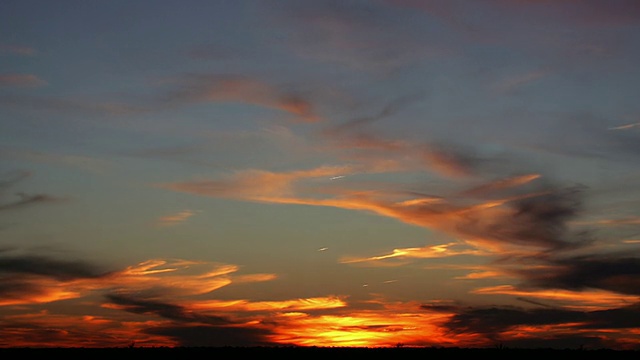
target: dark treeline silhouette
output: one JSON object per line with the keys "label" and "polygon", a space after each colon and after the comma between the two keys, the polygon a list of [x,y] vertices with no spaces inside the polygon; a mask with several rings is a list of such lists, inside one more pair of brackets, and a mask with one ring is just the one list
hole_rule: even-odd
{"label": "dark treeline silhouette", "polygon": [[584,359],[589,358],[610,360],[615,359],[640,359],[640,350],[582,349],[564,349],[542,348],[532,349],[497,347],[491,348],[422,347],[301,347],[292,346],[272,347],[146,347],[127,346],[123,347],[93,348],[0,348],[0,358],[11,359],[21,356],[55,355],[64,356],[90,356],[94,355],[105,356],[162,356],[166,355],[183,357],[232,355],[237,356],[333,356],[342,355],[351,357],[356,356],[386,356],[393,359],[404,358],[421,359],[441,359],[445,357],[462,356],[507,356],[511,358],[519,356],[561,356]]}

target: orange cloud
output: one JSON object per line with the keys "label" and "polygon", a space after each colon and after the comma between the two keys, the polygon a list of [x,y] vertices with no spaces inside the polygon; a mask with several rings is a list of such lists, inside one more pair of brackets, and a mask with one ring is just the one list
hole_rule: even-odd
{"label": "orange cloud", "polygon": [[311,298],[276,301],[266,301],[252,302],[245,300],[221,301],[216,300],[190,303],[189,302],[188,307],[195,310],[215,310],[238,311],[296,311],[315,310],[340,308],[348,305],[341,297],[320,297],[318,298]]}
{"label": "orange cloud", "polygon": [[78,347],[92,348],[115,347],[124,347],[130,345],[133,341],[136,345],[149,346],[173,346],[177,344],[164,336],[147,333],[143,331],[151,326],[162,326],[164,322],[156,321],[137,321],[130,319],[124,321],[117,318],[109,318],[101,316],[56,314],[45,311],[35,313],[3,316],[2,329],[0,339],[0,347],[5,348],[17,347],[40,348],[55,348]]}
{"label": "orange cloud", "polygon": [[[360,192],[343,190],[333,197],[302,197],[298,195],[301,189],[308,191],[319,190],[315,188],[301,188],[297,182],[322,177],[329,178],[353,171],[356,167],[325,167],[280,173],[252,170],[240,172],[229,178],[222,180],[211,180],[165,184],[160,186],[173,190],[205,196],[233,198],[248,201],[333,207],[351,210],[366,211],[414,225],[439,230],[459,238],[477,248],[483,248],[487,251],[506,253],[517,251],[529,252],[540,248],[556,246],[563,240],[545,233],[547,224],[535,224],[539,221],[545,222],[556,221],[552,218],[540,217],[528,217],[523,214],[514,218],[514,214],[521,211],[518,207],[528,206],[523,211],[542,211],[541,206],[557,206],[564,209],[556,215],[564,217],[564,211],[573,212],[569,199],[564,199],[567,195],[549,190],[525,193],[504,198],[477,202],[462,201],[458,203],[441,198],[425,200],[424,195],[414,199],[397,200],[397,194],[381,192]],[[477,193],[524,184],[538,177],[534,174],[500,181],[472,191]]]}
{"label": "orange cloud", "polygon": [[354,169],[349,166],[324,166],[307,170],[299,170],[281,173],[258,170],[249,170],[241,171],[222,180],[208,180],[166,184],[160,186],[173,190],[212,196],[237,198],[256,201],[269,201],[269,199],[290,196],[294,194],[294,184],[301,180],[321,178],[328,179],[350,173]]}
{"label": "orange cloud", "polygon": [[500,286],[489,287],[472,290],[472,293],[479,294],[503,294],[542,300],[552,301],[566,309],[589,311],[599,310],[624,307],[640,301],[640,296],[636,295],[626,295],[597,289],[581,291],[575,291],[556,289],[527,291],[518,289],[510,285],[502,285]]}
{"label": "orange cloud", "polygon": [[365,258],[343,258],[340,262],[345,263],[370,262],[395,258],[440,258],[461,255],[468,254],[479,255],[480,251],[470,250],[451,250],[450,248],[460,244],[452,243],[444,244],[418,248],[408,248],[394,249],[391,254]]}
{"label": "orange cloud", "polygon": [[609,128],[609,130],[626,130],[631,129],[636,127],[640,127],[640,122],[638,123],[634,123],[628,124],[612,127]]}
{"label": "orange cloud", "polygon": [[185,210],[174,214],[161,217],[155,223],[160,226],[173,226],[181,224],[187,221],[191,217],[196,213],[191,210]]}
{"label": "orange cloud", "polygon": [[524,175],[517,176],[501,179],[499,179],[489,183],[478,186],[468,190],[464,191],[463,194],[471,196],[476,196],[481,195],[519,186],[523,185],[537,179],[542,176],[539,174],[526,174]]}
{"label": "orange cloud", "polygon": [[35,278],[22,279],[24,288],[30,288],[31,290],[18,293],[13,293],[11,297],[4,297],[0,298],[0,306],[18,305],[40,303],[46,303],[77,298],[81,297],[83,292],[83,286],[79,286],[78,282],[62,282],[51,279],[33,277]]}
{"label": "orange cloud", "polygon": [[454,340],[440,324],[447,320],[450,314],[440,313],[418,312],[406,308],[405,311],[388,310],[376,311],[351,311],[347,314],[341,315],[327,315],[313,316],[302,313],[288,313],[282,314],[277,319],[283,326],[276,328],[278,334],[271,338],[278,343],[302,346],[355,347],[394,347],[400,344],[404,346],[455,346],[461,342],[474,345],[476,336],[462,334]]}

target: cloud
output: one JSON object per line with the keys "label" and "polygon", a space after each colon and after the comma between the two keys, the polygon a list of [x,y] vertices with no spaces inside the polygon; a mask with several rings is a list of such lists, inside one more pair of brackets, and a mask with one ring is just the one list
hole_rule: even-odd
{"label": "cloud", "polygon": [[0,272],[23,275],[34,275],[51,277],[56,280],[63,281],[80,278],[96,278],[102,275],[95,267],[83,262],[77,261],[68,261],[51,259],[43,256],[28,255],[30,256],[0,256]]}
{"label": "cloud", "polygon": [[[383,3],[377,4],[365,1],[354,1],[350,2],[332,1],[317,2],[302,5],[294,1],[288,6],[281,9],[266,9],[273,18],[268,25],[281,27],[289,35],[286,42],[300,58],[317,62],[341,65],[353,70],[387,74],[397,70],[402,66],[427,58],[444,54],[449,50],[447,44],[439,38],[430,36],[428,31],[412,22],[403,23],[395,21],[394,13],[398,10]],[[415,37],[418,32],[421,37]]]}
{"label": "cloud", "polygon": [[549,75],[550,72],[547,70],[536,70],[521,74],[514,75],[500,81],[496,86],[497,90],[501,92],[512,92],[524,86],[535,82]]}
{"label": "cloud", "polygon": [[22,192],[18,192],[15,194],[20,199],[13,201],[4,201],[4,197],[4,192],[9,188],[29,177],[33,174],[27,171],[14,171],[4,175],[4,179],[0,177],[0,199],[4,202],[0,204],[0,212],[3,211],[15,210],[36,204],[43,203],[49,203],[62,201],[65,199],[45,194],[27,194]]}
{"label": "cloud", "polygon": [[640,126],[640,122],[638,123],[633,123],[622,125],[611,127],[607,128],[610,130],[628,130]]}
{"label": "cloud", "polygon": [[414,170],[417,166],[444,177],[457,179],[471,177],[480,175],[494,164],[489,158],[480,154],[470,146],[459,144],[430,141],[416,141],[400,140],[386,136],[371,126],[376,122],[393,116],[422,99],[425,95],[417,93],[390,100],[376,115],[357,117],[339,124],[327,126],[320,132],[322,139],[328,142],[329,146],[333,146],[342,151],[342,157],[372,164],[397,162],[396,169]]}
{"label": "cloud", "polygon": [[5,86],[28,87],[38,87],[43,86],[47,84],[47,82],[32,74],[24,74],[8,73],[0,74],[0,86]]}
{"label": "cloud", "polygon": [[160,105],[170,107],[201,103],[216,102],[239,102],[279,110],[292,115],[297,119],[304,122],[315,122],[321,120],[320,116],[314,112],[312,103],[301,92],[279,86],[274,86],[260,80],[246,76],[236,75],[192,74],[187,74],[167,81],[173,88],[159,100]]}
{"label": "cloud", "polygon": [[7,147],[0,146],[0,158],[20,159],[25,161],[41,163],[54,164],[78,168],[95,173],[102,173],[113,166],[109,161],[89,156],[68,154],[58,154],[49,152],[45,152]]}
{"label": "cloud", "polygon": [[[589,288],[570,290],[554,287],[543,288],[528,286],[498,285],[494,286],[476,288],[470,292],[474,294],[491,295],[507,295],[516,297],[518,300],[539,306],[555,308],[560,308],[577,311],[588,311],[619,308],[626,307],[631,304],[640,302],[640,296],[613,292],[608,290]],[[534,266],[537,270],[542,272],[546,270],[545,265]]]}
{"label": "cloud", "polygon": [[181,182],[157,185],[168,189],[205,195],[269,202],[271,198],[286,197],[294,194],[296,184],[302,180],[325,179],[350,173],[355,170],[350,166],[322,166],[317,168],[279,173],[260,170],[250,170],[240,171],[222,180],[208,180]]}
{"label": "cloud", "polygon": [[32,47],[20,45],[16,45],[0,44],[0,53],[15,55],[24,56],[32,56],[37,54],[37,50]]}
{"label": "cloud", "polygon": [[184,210],[177,213],[170,215],[163,216],[156,220],[156,224],[159,226],[175,226],[183,223],[196,214],[196,212],[191,210]]}
{"label": "cloud", "polygon": [[148,300],[115,294],[107,294],[106,298],[119,309],[136,314],[153,314],[165,318],[182,322],[192,322],[201,323],[209,325],[226,325],[231,324],[231,321],[221,316],[204,315],[191,312],[180,306],[159,301],[153,300]]}
{"label": "cloud", "polygon": [[[631,319],[639,315],[640,307],[635,304],[626,307],[607,310],[585,311],[579,311],[550,308],[525,309],[513,307],[459,307],[451,306],[440,308],[444,311],[456,313],[442,325],[457,334],[477,334],[495,344],[499,344],[509,347],[532,348],[554,348],[558,347],[571,348],[618,348],[626,343],[633,344],[631,336],[627,329],[636,326]],[[598,329],[607,328],[612,335],[609,340],[605,339],[598,335]],[[438,311],[439,306],[423,305],[423,309],[430,311]]]}
{"label": "cloud", "polygon": [[96,101],[84,99],[66,98],[43,96],[24,95],[12,94],[0,95],[0,104],[9,107],[16,107],[22,109],[50,112],[58,112],[75,114],[80,115],[128,115],[145,113],[151,110],[146,107],[136,106],[121,102],[114,102]]}
{"label": "cloud", "polygon": [[63,201],[64,199],[56,197],[51,196],[46,194],[27,194],[20,192],[16,194],[19,198],[19,200],[2,204],[0,204],[0,211],[3,211],[19,209],[28,206],[40,203],[49,203]]}
{"label": "cloud", "polygon": [[324,133],[327,135],[339,135],[350,131],[351,130],[358,130],[365,126],[366,126],[380,120],[388,118],[400,112],[410,105],[425,97],[421,94],[415,94],[411,95],[399,97],[389,102],[375,115],[358,117],[341,124],[331,127],[325,128]]}
{"label": "cloud", "polygon": [[531,286],[546,288],[556,288],[576,290],[589,289],[602,289],[623,294],[640,295],[640,258],[637,251],[621,255],[607,254],[603,255],[595,254],[580,256],[544,259],[548,265],[541,269],[529,269],[525,268],[514,271]]}
{"label": "cloud", "polygon": [[[536,249],[549,251],[582,247],[588,243],[588,239],[580,233],[573,234],[569,229],[567,223],[579,214],[583,189],[576,187],[563,188],[545,187],[538,189],[520,189],[520,193],[504,198],[486,200],[482,199],[471,204],[452,198],[448,201],[444,197],[438,201],[417,202],[412,206],[407,206],[407,199],[397,200],[397,193],[350,191],[344,189],[339,197],[323,197],[318,188],[293,186],[298,181],[319,176],[330,177],[345,173],[345,168],[323,167],[315,169],[278,173],[251,170],[239,173],[226,180],[209,180],[164,184],[159,186],[172,190],[207,196],[236,198],[241,200],[273,203],[324,206],[371,212],[383,216],[394,218],[403,222],[445,232],[457,237],[473,246],[486,248],[496,252],[529,251]],[[304,197],[298,193],[318,192],[319,197]]]}
{"label": "cloud", "polygon": [[[0,276],[3,280],[0,289],[0,306],[34,303],[43,303],[79,297],[80,292],[71,284],[77,281],[90,280],[96,280],[105,274],[98,267],[81,261],[72,261],[53,259],[45,256],[31,255],[15,255],[7,254],[7,251],[0,251]],[[68,287],[60,287],[59,284],[68,284]]]}
{"label": "cloud", "polygon": [[478,196],[484,196],[502,192],[502,191],[511,189],[515,187],[521,186],[537,179],[541,178],[542,175],[538,174],[524,174],[495,180],[464,191],[462,195],[475,197]]}
{"label": "cloud", "polygon": [[[101,348],[113,344],[121,345],[134,339],[141,344],[151,345],[202,346],[245,346],[278,345],[274,340],[276,323],[267,319],[276,311],[306,311],[334,309],[347,306],[343,299],[334,296],[253,302],[242,299],[218,300],[202,297],[215,290],[235,282],[246,283],[274,280],[273,274],[256,274],[234,275],[240,268],[233,265],[197,261],[152,259],[117,271],[103,271],[100,266],[83,261],[62,260],[40,255],[12,254],[8,249],[0,252],[0,306],[21,305],[25,314],[32,305],[63,300],[82,299],[85,306],[95,305],[111,311],[111,317],[87,315],[82,319],[62,311],[52,316],[45,314],[13,315],[0,319],[0,339],[11,340],[14,346],[29,344],[50,344],[65,344],[78,347],[80,343]],[[141,320],[129,319],[124,323],[114,311],[122,311],[138,315]],[[103,340],[87,338],[81,334],[88,331],[102,333]],[[103,295],[104,302],[97,301],[96,295]],[[90,306],[83,311],[90,314]],[[48,328],[50,333],[39,331]],[[197,329],[199,335],[192,336]],[[6,344],[0,340],[0,346]]]}
{"label": "cloud", "polygon": [[20,171],[15,171],[9,172],[0,177],[0,194],[8,188],[21,181],[33,175],[31,172],[22,170],[18,170]]}
{"label": "cloud", "polygon": [[479,164],[479,159],[470,155],[469,153],[451,146],[437,145],[425,145],[423,153],[423,159],[428,168],[434,169],[437,173],[450,177],[468,177],[475,174],[477,165]]}
{"label": "cloud", "polygon": [[[634,301],[633,297],[593,291],[584,293],[593,308],[575,307],[571,309],[546,306],[542,309],[528,309],[512,307],[473,307],[439,303],[429,304],[401,303],[378,299],[368,300],[370,310],[356,310],[340,296],[253,302],[243,299],[209,299],[204,297],[212,288],[208,282],[215,278],[228,280],[227,284],[234,283],[238,266],[186,260],[149,260],[122,270],[105,272],[87,262],[58,260],[44,256],[24,255],[8,255],[0,252],[0,270],[3,280],[0,290],[0,305],[22,305],[24,313],[4,317],[0,321],[0,344],[44,346],[51,344],[74,346],[81,344],[92,347],[125,346],[133,341],[140,346],[250,346],[314,345],[321,342],[329,346],[392,346],[401,343],[411,346],[485,346],[493,344],[503,344],[510,347],[541,339],[557,342],[557,346],[573,346],[574,341],[601,338],[596,342],[583,343],[588,347],[624,348],[625,343],[632,344],[628,330],[634,326],[640,308],[636,305],[624,305]],[[10,302],[6,300],[21,294],[34,294],[38,289],[70,295],[44,298],[38,302],[78,298],[85,300],[83,306],[95,304],[109,310],[105,316],[93,315],[89,307],[85,307],[83,318],[62,312],[54,313],[28,313],[29,306],[39,301]],[[568,303],[565,298],[579,299],[580,293],[548,291],[546,299],[534,291],[527,292],[505,287],[480,289],[480,293],[491,294],[510,293],[514,295]],[[245,280],[265,281],[274,277],[250,276]],[[119,317],[119,311],[138,315],[135,319]],[[596,335],[605,329],[611,335],[607,341]],[[101,334],[100,338],[83,335],[88,332]],[[104,294],[104,302],[97,301],[96,294]],[[452,332],[456,334],[455,341],[451,337]],[[530,304],[541,303],[533,299]]]}
{"label": "cloud", "polygon": [[365,258],[352,258],[348,257],[341,259],[340,263],[349,263],[372,262],[396,258],[404,259],[405,258],[416,258],[420,259],[439,258],[463,255],[481,255],[481,251],[465,249],[459,250],[453,249],[461,244],[453,243],[448,244],[435,245],[418,248],[407,248],[393,249],[392,253],[388,254]]}

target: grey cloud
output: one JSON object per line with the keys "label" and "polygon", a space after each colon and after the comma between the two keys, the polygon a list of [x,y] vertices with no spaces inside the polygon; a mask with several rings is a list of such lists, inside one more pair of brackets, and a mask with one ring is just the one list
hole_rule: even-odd
{"label": "grey cloud", "polygon": [[640,257],[633,257],[634,253],[627,253],[623,255],[588,255],[558,259],[546,259],[549,266],[544,269],[531,270],[527,269],[516,270],[516,272],[529,285],[545,288],[558,288],[575,290],[595,288],[631,295],[640,295]]}
{"label": "grey cloud", "polygon": [[[611,347],[615,348],[615,344],[607,343],[595,336],[589,335],[581,335],[579,330],[598,329],[623,329],[637,326],[636,320],[640,315],[640,304],[632,304],[631,306],[615,309],[592,311],[577,311],[551,308],[535,309],[527,309],[512,307],[460,307],[448,306],[444,308],[430,305],[423,305],[422,309],[430,311],[452,311],[456,313],[443,325],[453,332],[458,333],[480,334],[496,343],[511,347],[523,347],[527,348],[542,347],[550,348],[575,347]],[[555,325],[570,324],[575,330],[576,335],[563,335],[551,334],[547,336],[537,336],[532,339],[524,338],[513,340],[507,339],[502,336],[504,332],[520,326],[536,326]]]}
{"label": "grey cloud", "polygon": [[184,322],[194,322],[203,323],[211,325],[225,325],[233,323],[226,318],[218,316],[202,315],[190,311],[186,311],[183,307],[159,301],[135,298],[133,297],[115,294],[108,294],[107,299],[116,304],[123,306],[129,312],[139,314],[154,314],[169,319]]}
{"label": "grey cloud", "polygon": [[35,204],[40,203],[46,203],[62,201],[63,199],[45,194],[37,194],[31,195],[23,193],[18,193],[16,194],[20,199],[20,200],[3,204],[0,205],[0,211],[11,210],[16,209]]}
{"label": "grey cloud", "polygon": [[149,328],[143,331],[149,334],[168,336],[175,340],[182,346],[260,346],[275,345],[266,338],[272,333],[267,329],[251,326],[246,326],[221,316],[204,315],[193,311],[188,311],[180,306],[160,301],[136,298],[115,294],[109,294],[107,300],[124,307],[126,311],[138,314],[151,314],[175,321],[174,325]]}
{"label": "grey cloud", "polygon": [[0,177],[0,194],[7,188],[31,176],[32,172],[20,170],[22,171],[15,171],[4,174],[3,177]]}
{"label": "grey cloud", "polygon": [[0,253],[0,274],[4,274],[5,278],[17,277],[29,275],[35,275],[53,278],[62,281],[86,278],[96,278],[106,275],[96,266],[86,262],[78,261],[58,260],[44,256],[32,255],[20,255],[8,256]]}
{"label": "grey cloud", "polygon": [[[64,199],[45,194],[27,194],[23,192],[18,192],[14,195],[19,196],[19,200],[1,203],[0,204],[0,211],[2,211],[18,209],[35,204],[41,203],[45,203],[62,201]],[[27,171],[14,171],[4,175],[4,178],[0,178],[0,200],[2,200],[4,193],[8,188],[12,187],[31,176],[32,176],[32,173]]]}

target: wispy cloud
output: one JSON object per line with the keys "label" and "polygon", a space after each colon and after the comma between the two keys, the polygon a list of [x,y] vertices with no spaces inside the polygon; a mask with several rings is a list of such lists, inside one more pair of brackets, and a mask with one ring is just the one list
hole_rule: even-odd
{"label": "wispy cloud", "polygon": [[160,99],[161,106],[182,106],[195,103],[218,102],[237,102],[261,106],[278,110],[291,114],[298,120],[306,122],[315,122],[321,120],[320,116],[315,113],[312,103],[302,92],[280,86],[275,86],[253,77],[238,75],[194,74],[187,74],[168,80],[164,83],[174,87]]}
{"label": "wispy cloud", "polygon": [[4,73],[6,74],[0,74],[0,86],[30,87],[38,87],[43,86],[48,83],[37,76],[33,74]]}
{"label": "wispy cloud", "polygon": [[31,176],[32,176],[32,173],[27,171],[16,171],[14,172],[5,174],[4,178],[0,178],[0,211],[16,210],[39,203],[49,203],[62,201],[66,199],[45,194],[30,194],[22,192],[17,192],[13,195],[18,196],[18,200],[5,200],[6,195],[4,194],[8,188],[15,186],[18,183]]}
{"label": "wispy cloud", "polygon": [[[627,307],[605,310],[584,311],[555,308],[541,308],[531,309],[507,307],[472,307],[452,306],[424,305],[423,308],[428,311],[442,311],[446,313],[456,313],[442,325],[457,334],[475,334],[491,342],[503,344],[510,347],[529,348],[554,348],[560,346],[567,348],[608,348],[635,343],[632,339],[635,335],[628,333],[626,329],[634,326],[628,319],[639,315],[637,306],[633,305]],[[607,327],[611,333],[616,335],[606,339],[596,336],[598,328]],[[528,334],[522,338],[517,334]]]}
{"label": "wispy cloud", "polygon": [[270,199],[291,196],[295,193],[297,184],[303,180],[321,179],[325,180],[355,171],[353,167],[346,165],[344,166],[323,166],[306,170],[298,170],[280,173],[261,170],[251,170],[239,171],[223,180],[205,180],[165,184],[159,184],[158,186],[178,191],[191,192],[209,196],[216,196],[270,202]]}
{"label": "wispy cloud", "polygon": [[[0,306],[21,305],[24,313],[3,317],[0,321],[0,345],[45,346],[49,344],[100,347],[129,345],[133,339],[140,346],[223,346],[316,345],[321,342],[327,346],[393,346],[399,342],[411,346],[485,346],[498,342],[510,347],[537,339],[567,339],[567,329],[577,334],[574,339],[590,338],[604,329],[615,336],[590,345],[622,348],[630,335],[625,329],[635,326],[638,308],[627,304],[638,301],[638,295],[622,295],[602,290],[558,291],[523,290],[512,286],[496,286],[476,289],[474,293],[488,295],[507,294],[530,300],[529,304],[549,303],[541,309],[532,309],[494,306],[490,308],[467,306],[438,302],[427,304],[391,301],[381,298],[368,300],[371,310],[358,310],[343,296],[332,295],[308,298],[254,301],[243,299],[219,299],[202,297],[237,281],[269,281],[277,278],[272,274],[237,274],[241,268],[234,265],[198,261],[153,259],[116,271],[105,271],[103,267],[83,261],[61,260],[39,255],[12,254],[6,251],[0,253],[0,272],[3,276],[3,284],[0,288]],[[101,293],[104,301],[95,304],[111,311],[105,315],[88,314],[80,318],[73,314],[28,312],[29,306],[71,298],[94,299]],[[116,312],[135,313],[139,319],[122,318]],[[103,334],[100,338],[83,335],[87,332]],[[433,247],[426,253],[442,252]],[[457,334],[455,341],[450,337],[451,331]],[[329,335],[326,330],[329,325],[332,330]],[[517,330],[525,327],[529,330],[523,332]]]}
{"label": "wispy cloud", "polygon": [[23,56],[32,56],[37,54],[37,50],[32,47],[22,45],[18,45],[0,44],[0,54],[7,54]]}
{"label": "wispy cloud", "polygon": [[[538,303],[545,302],[546,306],[552,306],[558,308],[569,309],[577,311],[591,311],[616,308],[621,308],[640,301],[640,295],[632,295],[622,294],[610,291],[589,288],[580,290],[566,290],[561,288],[543,289],[521,289],[517,287],[508,285],[480,288],[472,290],[472,293],[479,294],[509,295],[516,296],[520,298],[533,299]],[[542,271],[545,269],[538,269]]]}
{"label": "wispy cloud", "polygon": [[549,75],[551,73],[547,70],[535,70],[523,74],[519,74],[511,76],[501,80],[496,86],[497,90],[500,92],[511,92],[516,90],[524,86],[535,82]]}
{"label": "wispy cloud", "polygon": [[[393,17],[385,16],[398,10],[383,4],[376,5],[366,2],[354,2],[347,4],[337,1],[330,1],[303,5],[293,2],[283,10],[268,9],[267,14],[273,15],[270,25],[281,27],[290,34],[285,45],[290,46],[297,55],[306,60],[336,64],[355,70],[386,74],[398,69],[402,66],[427,58],[446,54],[449,48],[446,43],[435,37],[429,37],[429,42],[415,37],[415,33],[428,34],[415,24],[393,22]],[[395,31],[386,31],[392,27]]]}
{"label": "wispy cloud", "polygon": [[435,245],[418,248],[406,248],[394,249],[392,253],[388,254],[365,258],[354,258],[346,257],[341,260],[342,263],[351,263],[372,262],[396,258],[404,259],[405,258],[416,258],[421,259],[440,258],[463,255],[480,255],[481,251],[470,249],[457,250],[454,248],[461,245],[454,243],[450,243],[448,244]]}
{"label": "wispy cloud", "polygon": [[41,163],[54,164],[83,169],[90,172],[97,173],[103,173],[108,169],[112,168],[113,164],[107,160],[90,156],[71,154],[61,154],[57,153],[7,147],[0,146],[0,158],[11,159],[19,159],[30,162]]}
{"label": "wispy cloud", "polygon": [[463,194],[467,196],[481,196],[489,194],[498,193],[498,192],[526,184],[537,179],[541,178],[541,174],[526,174],[524,175],[520,175],[507,178],[500,179],[487,183],[478,186],[464,191]]}
{"label": "wispy cloud", "polygon": [[633,123],[611,127],[607,128],[610,130],[626,130],[631,129],[636,127],[640,127],[640,122],[638,123]]}
{"label": "wispy cloud", "polygon": [[[241,200],[304,205],[325,206],[373,212],[380,215],[397,219],[406,223],[440,230],[457,236],[472,244],[506,252],[529,247],[553,249],[569,248],[584,245],[584,240],[570,235],[566,222],[579,213],[580,189],[550,189],[535,190],[525,189],[519,194],[500,199],[484,200],[472,204],[458,203],[455,198],[424,202],[418,202],[412,206],[407,206],[407,199],[398,200],[396,193],[370,193],[344,190],[339,197],[328,197],[312,187],[293,186],[294,182],[319,176],[327,177],[345,173],[345,168],[325,167],[310,170],[279,173],[256,171],[245,171],[225,180],[208,180],[165,184],[160,186],[173,190],[207,196],[236,198]],[[303,197],[300,193],[318,192],[319,197]]]}
{"label": "wispy cloud", "polygon": [[163,216],[157,219],[156,225],[164,227],[169,226],[174,226],[182,224],[190,218],[196,214],[196,211],[190,210],[185,210],[169,215]]}
{"label": "wispy cloud", "polygon": [[5,106],[31,110],[51,112],[59,112],[80,115],[128,115],[145,113],[150,111],[148,107],[144,106],[131,105],[125,102],[119,101],[96,101],[87,99],[41,96],[10,94],[0,96],[0,104]]}
{"label": "wispy cloud", "polygon": [[394,164],[393,168],[388,166],[388,171],[407,170],[405,171],[426,170],[443,177],[458,179],[479,176],[496,163],[474,150],[472,146],[463,143],[441,142],[432,140],[421,141],[393,138],[373,126],[377,122],[388,119],[424,99],[424,95],[420,93],[415,93],[410,95],[398,97],[387,102],[376,115],[356,117],[341,123],[326,126],[320,132],[320,137],[327,145],[341,151],[338,156],[363,163],[376,164]]}

